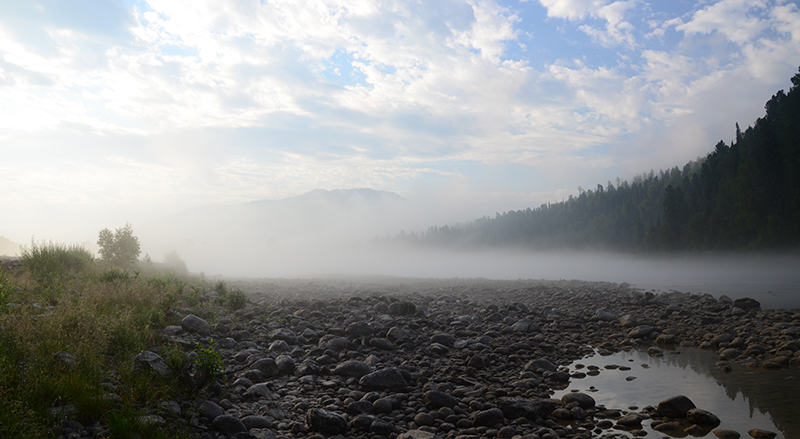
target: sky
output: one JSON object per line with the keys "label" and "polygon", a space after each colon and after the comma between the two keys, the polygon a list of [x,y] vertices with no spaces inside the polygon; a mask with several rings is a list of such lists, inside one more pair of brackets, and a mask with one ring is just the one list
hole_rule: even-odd
{"label": "sky", "polygon": [[121,0],[0,0],[0,234],[20,243],[49,239],[65,242],[94,242],[98,229],[143,224],[195,206],[288,198],[316,189],[370,188],[389,191],[450,214],[438,221],[458,221],[562,200],[584,188],[682,164],[706,155],[719,140],[731,141],[737,121],[743,129],[763,114],[764,103],[778,90],[787,89],[800,64],[800,6],[785,0],[618,1],[608,0],[373,0]]}

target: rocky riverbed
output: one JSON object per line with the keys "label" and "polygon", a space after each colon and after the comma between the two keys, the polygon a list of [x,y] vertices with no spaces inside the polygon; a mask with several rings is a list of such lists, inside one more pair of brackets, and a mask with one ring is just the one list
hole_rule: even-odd
{"label": "rocky riverbed", "polygon": [[[635,410],[597,405],[589,393],[574,392],[553,400],[553,393],[592,370],[570,372],[565,366],[594,352],[645,349],[655,357],[679,346],[713,350],[719,357],[718,368],[729,371],[733,361],[754,368],[792,368],[800,364],[800,310],[764,310],[756,300],[719,298],[675,292],[655,294],[617,284],[570,281],[530,281],[363,279],[358,280],[330,279],[322,280],[241,280],[230,284],[249,293],[250,305],[232,314],[210,306],[181,310],[181,325],[167,327],[162,333],[165,344],[176,344],[189,348],[214,341],[226,367],[224,378],[191,401],[165,401],[151,414],[150,422],[190,427],[195,438],[297,438],[356,437],[413,439],[490,437],[536,439],[645,436],[641,423],[648,419],[652,428],[673,436],[774,437],[775,432],[756,430],[740,432],[718,428],[718,418],[682,395]],[[160,368],[157,358],[149,357],[149,367]]]}

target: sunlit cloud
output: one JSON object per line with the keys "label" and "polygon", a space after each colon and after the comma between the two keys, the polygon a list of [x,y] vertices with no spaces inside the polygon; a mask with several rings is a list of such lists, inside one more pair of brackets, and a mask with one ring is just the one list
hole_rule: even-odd
{"label": "sunlit cloud", "polygon": [[[447,0],[438,2],[331,0],[258,2],[138,0],[92,7],[81,4],[67,14],[61,1],[9,5],[0,18],[0,183],[12,189],[0,197],[8,213],[32,216],[70,203],[122,223],[133,211],[142,219],[197,205],[289,197],[317,188],[371,187],[400,193],[409,198],[439,193],[453,199],[453,188],[480,190],[492,212],[500,199],[512,209],[560,199],[571,191],[661,167],[679,166],[709,151],[719,138],[729,138],[734,123],[749,124],[762,113],[763,104],[777,89],[786,88],[800,61],[800,12],[795,4],[768,0],[753,2],[727,0],[665,6],[659,2],[594,0]],[[29,222],[5,225],[0,234],[30,236]]]}

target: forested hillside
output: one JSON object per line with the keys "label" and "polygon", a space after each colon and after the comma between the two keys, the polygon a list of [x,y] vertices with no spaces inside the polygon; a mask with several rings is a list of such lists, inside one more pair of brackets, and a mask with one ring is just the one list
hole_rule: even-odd
{"label": "forested hillside", "polygon": [[403,234],[397,239],[422,244],[477,247],[492,246],[518,246],[530,248],[602,248],[630,251],[764,249],[797,249],[800,245],[800,72],[791,79],[793,85],[787,94],[780,90],[765,104],[766,114],[742,132],[736,123],[735,139],[730,145],[721,140],[706,157],[679,168],[637,176],[631,182],[618,180],[616,185],[609,182],[564,201],[478,219],[468,224],[430,228],[422,233]]}

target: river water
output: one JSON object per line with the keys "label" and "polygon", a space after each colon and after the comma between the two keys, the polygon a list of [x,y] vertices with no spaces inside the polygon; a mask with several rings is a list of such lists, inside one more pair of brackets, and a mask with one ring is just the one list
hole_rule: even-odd
{"label": "river water", "polygon": [[[751,428],[760,428],[778,433],[778,438],[791,439],[800,437],[800,369],[789,369],[770,371],[759,369],[750,369],[734,363],[732,372],[726,373],[716,367],[717,357],[713,353],[695,349],[682,349],[677,351],[664,353],[664,357],[650,357],[646,352],[634,350],[606,356],[595,355],[576,362],[570,366],[571,372],[579,370],[586,372],[587,368],[576,369],[577,364],[599,366],[600,375],[577,379],[572,379],[568,388],[556,393],[555,398],[559,398],[566,393],[577,390],[591,395],[596,401],[610,409],[620,409],[628,411],[638,411],[649,405],[657,406],[658,402],[675,395],[686,395],[699,408],[710,411],[720,418],[721,424],[718,428],[732,429],[739,432],[743,438],[750,437],[747,433]],[[667,434],[650,429],[650,421],[644,421],[643,426],[648,433],[647,437],[671,437]],[[627,366],[631,370],[607,369],[606,365]],[[717,438],[710,431],[706,436],[710,438]]]}

